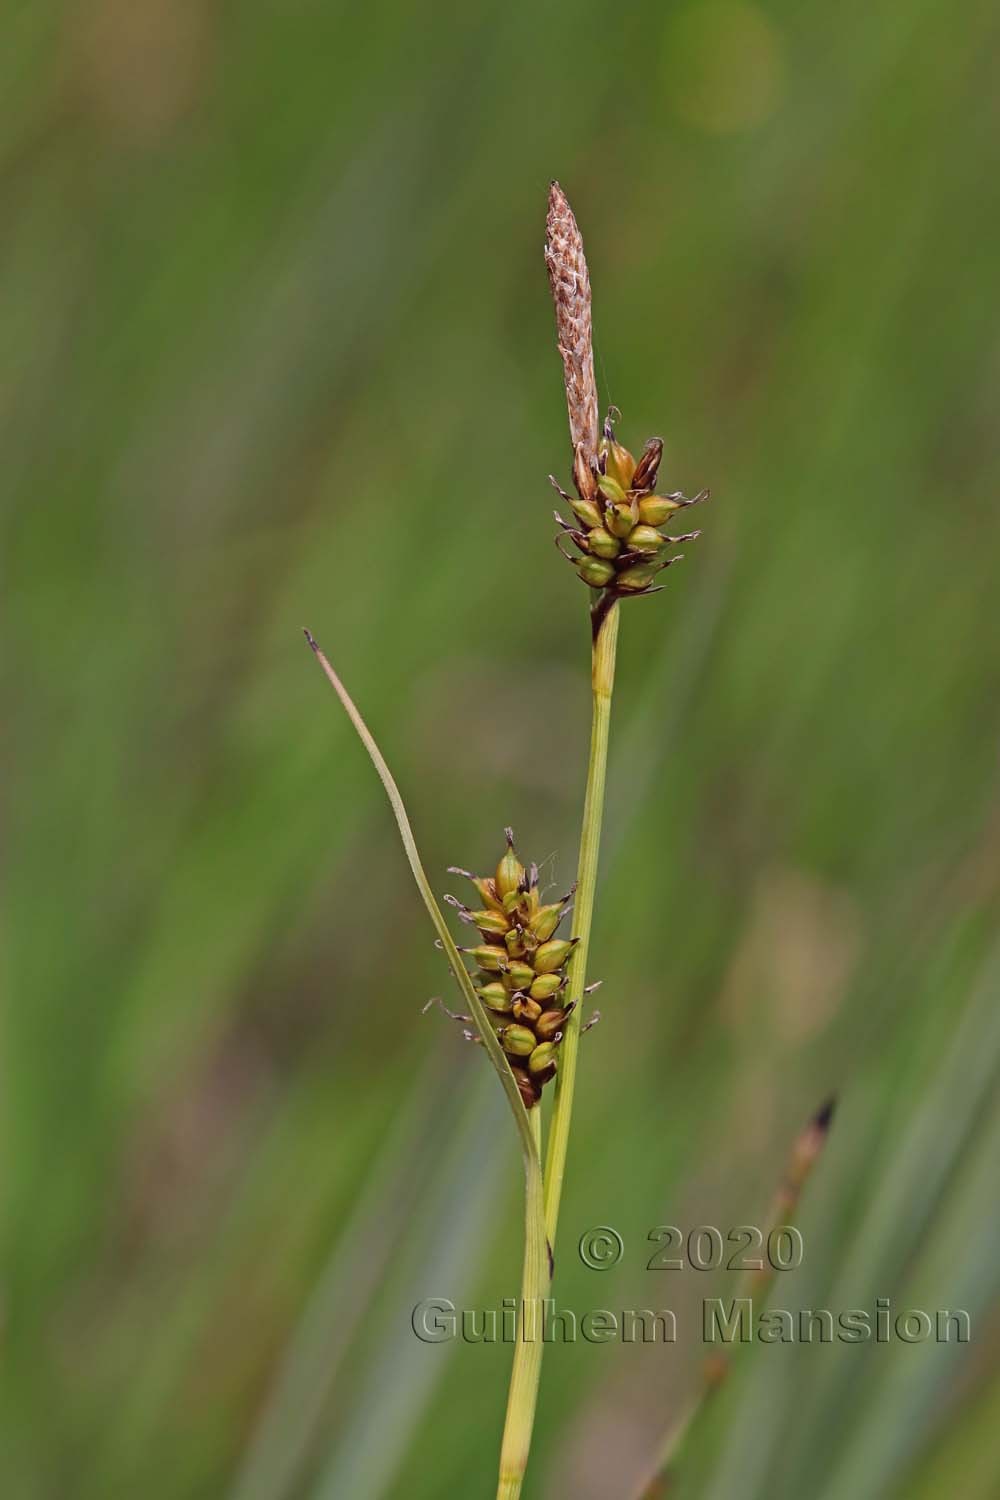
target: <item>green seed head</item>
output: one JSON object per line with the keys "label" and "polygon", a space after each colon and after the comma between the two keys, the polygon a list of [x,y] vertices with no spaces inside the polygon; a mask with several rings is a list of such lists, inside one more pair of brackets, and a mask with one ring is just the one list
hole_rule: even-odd
{"label": "green seed head", "polygon": [[[614,425],[621,415],[611,407],[596,445],[592,437],[588,446],[577,436],[582,427],[571,426],[575,438],[573,476],[579,498],[570,500],[580,529],[570,527],[559,515],[564,535],[556,539],[559,549],[590,588],[607,591],[603,599],[592,601],[595,629],[604,618],[604,611],[618,598],[650,592],[652,572],[643,571],[648,563],[665,566],[675,558],[666,556],[669,545],[689,538],[665,536],[659,530],[675,511],[709,498],[705,489],[689,498],[681,494],[655,494],[663,453],[663,440],[650,437],[637,460],[617,439]],[[567,536],[584,556],[572,558],[564,547]],[[565,501],[570,499],[551,475],[551,481]]]}
{"label": "green seed head", "polygon": [[[480,1001],[490,1012],[494,1033],[510,1060],[524,1107],[530,1109],[538,1102],[545,1084],[556,1074],[556,1053],[571,1006],[565,1003],[566,967],[578,940],[555,937],[560,921],[572,906],[572,891],[557,902],[541,902],[537,865],[524,866],[515,854],[513,836],[507,829],[507,848],[493,877],[479,877],[453,867],[452,872],[468,877],[483,900],[480,910],[470,910],[452,897],[447,898],[466,923],[479,927],[484,936],[477,946],[460,949],[478,966],[469,973]],[[610,561],[591,559],[606,568],[609,576],[617,576]]]}

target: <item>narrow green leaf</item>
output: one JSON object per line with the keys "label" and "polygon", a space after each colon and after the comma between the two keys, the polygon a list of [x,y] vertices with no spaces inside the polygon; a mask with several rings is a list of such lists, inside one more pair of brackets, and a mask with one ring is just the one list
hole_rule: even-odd
{"label": "narrow green leaf", "polygon": [[540,1172],[538,1152],[528,1117],[506,1056],[454,942],[444,916],[437,902],[423,867],[401,793],[375,740],[339,677],[309,631],[305,629],[304,634],[370,757],[384,787],[398,826],[405,853],[417,887],[439,938],[452,972],[471,1010],[487,1053],[496,1070],[509,1101],[524,1153],[526,1167]]}

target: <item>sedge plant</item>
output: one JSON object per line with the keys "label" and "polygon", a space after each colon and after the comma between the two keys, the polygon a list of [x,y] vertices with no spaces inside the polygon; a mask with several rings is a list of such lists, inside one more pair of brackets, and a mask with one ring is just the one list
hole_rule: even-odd
{"label": "sedge plant", "polygon": [[[519,1139],[525,1175],[525,1240],[517,1331],[499,1463],[497,1500],[515,1500],[521,1492],[531,1444],[544,1344],[541,1334],[542,1306],[551,1284],[560,1204],[571,1131],[577,1063],[598,870],[620,611],[623,602],[660,591],[659,576],[682,556],[675,548],[700,533],[669,534],[662,529],[678,512],[707,498],[707,490],[690,497],[657,488],[664,443],[651,437],[636,459],[615,436],[616,408],[601,423],[594,370],[591,287],[581,234],[565,194],[556,181],[550,185],[544,257],[553,299],[569,419],[572,493],[550,477],[573,519],[556,512],[559,548],[588,590],[591,650],[592,726],[575,887],[557,902],[542,902],[537,867],[520,861],[510,828],[495,871],[481,877],[453,868],[472,882],[477,904],[473,907],[450,895],[444,898],[478,937],[475,943],[459,948],[425,873],[403,799],[376,742],[327,657],[308,630],[305,635],[380,776],[394,814],[411,871],[467,1010],[456,1015],[486,1052],[506,1094]],[[551,1081],[553,1100],[543,1152],[541,1097]],[[572,910],[572,935],[560,936],[559,927]]]}

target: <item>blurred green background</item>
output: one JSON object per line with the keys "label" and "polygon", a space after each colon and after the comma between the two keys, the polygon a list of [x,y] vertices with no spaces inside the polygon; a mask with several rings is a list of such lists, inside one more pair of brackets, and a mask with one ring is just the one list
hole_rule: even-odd
{"label": "blurred green background", "polygon": [[[510,1348],[415,1340],[409,1310],[423,1296],[488,1307],[519,1289],[521,1185],[516,1143],[491,1071],[425,999],[447,985],[376,778],[300,637],[308,623],[345,677],[396,771],[436,885],[450,862],[488,869],[507,823],[563,889],[573,875],[589,721],[586,596],[552,549],[550,469],[568,479],[566,416],[541,249],[547,181],[559,176],[577,210],[591,259],[601,397],[621,406],[626,443],[663,433],[669,486],[713,489],[702,538],[660,596],[625,608],[593,970],[604,978],[602,1026],[585,1038],[555,1287],[564,1307],[675,1307],[683,1327],[702,1295],[732,1295],[732,1277],[646,1271],[651,1227],[760,1221],[796,1130],[831,1089],[841,1111],[803,1206],[804,1266],[780,1283],[780,1305],[967,1307],[973,1343],[748,1350],[684,1479],[685,1493],[843,1500],[996,1495],[1000,1409],[996,1162],[1000,1159],[1000,641],[997,629],[998,16],[991,5],[752,3],[364,6],[37,0],[8,8],[0,73],[0,315],[8,685],[2,1493],[18,1499],[369,1500],[492,1495]],[[575,1344],[547,1352],[528,1497],[627,1497],[695,1376],[703,1350],[691,1337],[673,1347]],[[592,1224],[617,1226],[627,1247],[615,1271],[587,1271],[575,1244]]]}

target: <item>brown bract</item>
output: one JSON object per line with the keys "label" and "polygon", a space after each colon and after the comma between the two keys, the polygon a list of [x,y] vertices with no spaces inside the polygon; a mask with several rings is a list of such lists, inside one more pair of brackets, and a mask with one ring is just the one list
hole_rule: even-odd
{"label": "brown bract", "polygon": [[571,441],[574,451],[580,444],[588,464],[596,461],[599,436],[598,400],[593,361],[591,287],[581,234],[568,200],[557,182],[550,185],[546,226],[545,257],[556,316],[558,346],[563,362]]}

